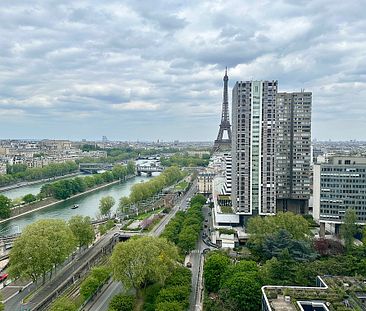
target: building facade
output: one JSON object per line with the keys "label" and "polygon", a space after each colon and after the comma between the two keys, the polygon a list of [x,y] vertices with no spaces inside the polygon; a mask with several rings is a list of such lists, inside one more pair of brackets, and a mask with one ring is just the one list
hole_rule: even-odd
{"label": "building facade", "polygon": [[308,212],[308,201],[310,197],[310,175],[311,153],[311,118],[312,92],[303,92],[285,93],[278,93],[276,104],[276,167],[277,201],[276,203],[277,211],[290,211],[303,214]]}
{"label": "building facade", "polygon": [[325,163],[314,165],[314,171],[313,194],[314,198],[313,207],[313,213],[314,219],[320,223],[320,234],[324,235],[325,228],[333,233],[338,234],[340,225],[343,221],[346,210],[350,208],[356,211],[357,217],[357,222],[362,225],[366,225],[366,157],[335,156]]}
{"label": "building facade", "polygon": [[232,168],[233,172],[232,177],[232,199],[234,211],[238,214],[243,216],[241,219],[245,221],[246,216],[275,214],[276,210],[275,152],[276,111],[277,81],[242,81],[236,83],[233,89],[232,98],[232,126],[233,130],[232,139]]}

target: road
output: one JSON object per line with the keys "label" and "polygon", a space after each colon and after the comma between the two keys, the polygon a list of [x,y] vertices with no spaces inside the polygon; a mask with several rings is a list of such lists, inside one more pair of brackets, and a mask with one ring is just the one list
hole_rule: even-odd
{"label": "road", "polygon": [[191,252],[191,257],[192,269],[191,267],[192,275],[192,289],[190,297],[190,311],[198,311],[202,310],[203,296],[202,298],[203,288],[203,280],[202,276],[203,272],[204,250],[210,249],[211,250],[215,248],[207,246],[204,242],[202,238],[203,232],[207,236],[212,229],[212,223],[211,216],[209,216],[210,211],[211,211],[209,207],[205,206],[204,205],[203,210],[204,219],[208,219],[208,228],[204,228],[202,231],[198,243],[197,241],[196,249]]}
{"label": "road", "polygon": [[119,228],[113,229],[96,242],[93,247],[91,247],[81,254],[76,257],[75,259],[63,267],[51,280],[46,283],[46,286],[42,287],[32,298],[26,305],[21,303],[25,296],[26,296],[32,291],[36,288],[35,284],[31,284],[27,289],[6,302],[5,307],[5,311],[14,311],[27,310],[35,306],[42,301],[48,297],[51,293],[55,292],[60,285],[69,277],[71,277],[72,273],[79,268],[81,264],[88,262],[91,258],[109,244],[111,239],[115,233],[119,231]]}
{"label": "road", "polygon": [[[122,287],[120,283],[116,282],[113,282],[109,284],[107,289],[99,295],[90,303],[82,310],[87,311],[104,311],[108,309],[109,303],[113,296],[117,294],[122,291]],[[187,210],[187,199],[192,197],[197,191],[197,181],[195,180],[190,188],[187,193],[183,195],[179,201],[173,208],[169,214],[165,216],[162,220],[150,233],[151,236],[160,236],[164,229],[167,224],[175,215],[179,210]]]}

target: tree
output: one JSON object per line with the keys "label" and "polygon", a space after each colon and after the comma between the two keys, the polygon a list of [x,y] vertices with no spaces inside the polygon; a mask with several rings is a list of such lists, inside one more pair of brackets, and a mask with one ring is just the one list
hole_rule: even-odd
{"label": "tree", "polygon": [[274,235],[283,229],[287,231],[290,235],[292,239],[299,240],[308,240],[311,234],[308,222],[300,215],[296,215],[290,212],[284,213],[279,213],[274,216],[265,216],[267,217],[258,216],[251,218],[248,222],[247,230],[250,235],[248,243],[252,250],[257,252],[258,254],[262,254],[262,248],[264,240],[268,237]]}
{"label": "tree", "polygon": [[219,296],[224,303],[224,310],[237,311],[256,311],[261,309],[261,284],[257,281],[255,277],[242,272],[235,274],[226,281],[223,285],[219,292]]}
{"label": "tree", "polygon": [[77,309],[76,305],[66,297],[62,297],[58,299],[51,305],[50,311],[76,311]]}
{"label": "tree", "polygon": [[204,205],[206,203],[207,199],[201,194],[198,194],[193,197],[192,198],[190,202],[191,205],[193,205],[197,203],[201,204],[199,205]]}
{"label": "tree", "polygon": [[33,202],[37,200],[37,197],[35,195],[31,194],[25,194],[27,195],[23,196],[22,200],[26,203],[28,204]]}
{"label": "tree", "polygon": [[345,242],[345,246],[348,251],[352,248],[355,234],[357,233],[357,225],[356,223],[357,219],[357,215],[355,211],[355,210],[349,208],[349,209],[346,210],[344,217],[343,223],[341,226],[341,231],[340,229],[341,236],[344,240]]}
{"label": "tree", "polygon": [[156,311],[173,311],[171,310],[178,311],[183,311],[187,309],[182,304],[182,303],[175,301],[170,301],[172,302],[167,301],[166,302],[162,302],[158,303],[156,307]]}
{"label": "tree", "polygon": [[281,229],[273,235],[267,237],[263,242],[262,248],[263,250],[263,257],[267,259],[274,257],[278,257],[282,254],[283,250],[287,249],[291,258],[297,261],[305,261],[313,260],[317,257],[314,251],[313,251],[309,242],[305,241],[298,240],[292,239],[291,234],[287,230]]}
{"label": "tree", "polygon": [[134,309],[135,301],[135,297],[130,295],[119,294],[114,296],[109,304],[109,311],[133,311]]}
{"label": "tree", "polygon": [[103,216],[108,216],[110,219],[111,209],[115,204],[115,199],[111,196],[105,196],[100,199],[99,207],[100,211]]}
{"label": "tree", "polygon": [[92,243],[95,237],[94,231],[93,227],[91,223],[90,217],[83,217],[79,215],[75,215],[77,216],[73,216],[69,221],[68,224],[71,230],[74,235],[79,247],[80,248],[84,246],[87,246]]}
{"label": "tree", "polygon": [[156,301],[157,304],[164,302],[172,302],[176,301],[188,308],[189,303],[188,299],[190,294],[190,287],[186,286],[170,286],[172,287],[164,288],[160,291]]}
{"label": "tree", "polygon": [[126,289],[135,288],[138,298],[141,293],[141,289],[145,287],[150,282],[157,282],[164,283],[165,280],[171,273],[176,264],[178,253],[177,248],[170,242],[163,238],[158,238],[146,236],[144,237],[133,238],[125,242],[117,244],[114,249],[111,258],[111,262],[113,273],[115,279],[121,281]]}
{"label": "tree", "polygon": [[230,260],[227,255],[219,252],[214,252],[209,255],[205,261],[204,270],[203,274],[205,282],[205,286],[208,292],[218,292],[220,287],[221,277],[224,275],[230,264]]}
{"label": "tree", "polygon": [[45,283],[46,273],[52,271],[52,269],[64,261],[71,253],[75,249],[76,243],[72,232],[64,220],[49,219],[47,220],[40,220],[27,226],[23,231],[21,235],[14,243],[9,255],[9,259],[11,263],[9,270],[11,277],[26,277],[36,281],[38,277],[42,276]]}
{"label": "tree", "polygon": [[80,293],[84,298],[85,300],[92,296],[96,291],[100,285],[100,282],[95,277],[91,276],[89,276],[81,283],[80,288]]}
{"label": "tree", "polygon": [[12,201],[7,197],[1,194],[0,195],[0,218],[5,219],[10,217],[11,213],[11,209]]}

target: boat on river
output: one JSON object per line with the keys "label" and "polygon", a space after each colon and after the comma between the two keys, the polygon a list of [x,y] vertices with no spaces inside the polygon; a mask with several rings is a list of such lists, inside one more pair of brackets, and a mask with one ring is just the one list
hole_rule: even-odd
{"label": "boat on river", "polygon": [[70,209],[77,209],[79,206],[79,204],[74,204],[72,208]]}

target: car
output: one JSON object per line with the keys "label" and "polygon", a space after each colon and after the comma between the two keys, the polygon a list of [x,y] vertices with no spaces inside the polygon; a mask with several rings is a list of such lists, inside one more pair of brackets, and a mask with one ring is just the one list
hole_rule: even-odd
{"label": "car", "polygon": [[191,268],[192,266],[191,262],[187,262],[186,267]]}
{"label": "car", "polygon": [[7,279],[8,275],[7,273],[0,275],[0,282],[1,282]]}
{"label": "car", "polygon": [[208,221],[208,219],[205,219],[206,224]]}
{"label": "car", "polygon": [[204,228],[207,228],[208,227],[206,223],[204,226]]}

